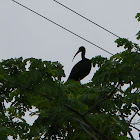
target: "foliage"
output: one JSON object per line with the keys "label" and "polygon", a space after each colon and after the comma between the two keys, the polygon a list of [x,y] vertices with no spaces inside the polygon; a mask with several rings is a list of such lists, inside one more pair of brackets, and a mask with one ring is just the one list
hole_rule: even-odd
{"label": "foliage", "polygon": [[[1,139],[7,139],[8,136],[12,136],[15,140],[18,136],[22,139],[56,139],[60,137],[67,140],[89,140],[94,139],[127,140],[128,132],[133,140],[131,132],[132,127],[135,128],[131,122],[140,109],[140,79],[139,81],[140,73],[140,49],[138,45],[124,38],[120,38],[115,41],[117,43],[118,47],[123,46],[125,50],[122,52],[114,55],[109,59],[98,56],[91,59],[94,68],[97,64],[99,68],[93,76],[92,81],[86,84],[82,85],[78,82],[72,81],[62,82],[61,78],[65,76],[62,65],[58,62],[43,61],[40,59],[31,58],[27,59],[19,58],[4,60],[0,63],[0,136]],[[36,115],[38,116],[33,125],[29,125],[23,117],[28,110],[31,116]],[[134,114],[130,119],[128,118],[134,110]],[[37,108],[35,112],[31,110],[33,107]],[[10,103],[7,108],[6,103]]]}
{"label": "foliage", "polygon": [[137,13],[136,17],[138,20],[139,22],[140,20],[140,13]]}
{"label": "foliage", "polygon": [[[136,17],[139,22],[140,22],[140,13],[137,13]],[[136,34],[137,36],[138,41],[140,38],[140,31]]]}

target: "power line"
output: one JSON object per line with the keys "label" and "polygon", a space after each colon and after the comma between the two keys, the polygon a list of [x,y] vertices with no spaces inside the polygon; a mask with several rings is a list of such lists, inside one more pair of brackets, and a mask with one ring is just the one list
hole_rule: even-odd
{"label": "power line", "polygon": [[75,33],[64,27],[57,23],[42,15],[29,8],[14,0],[12,0],[12,1],[21,6],[30,11],[43,18],[47,20],[61,28],[76,36],[89,43],[104,51],[112,55],[114,55],[112,53],[104,49],[97,45],[86,39]]}
{"label": "power line", "polygon": [[119,36],[105,28],[91,20],[82,15],[68,7],[61,3],[55,0],[53,1],[55,2],[67,9],[81,17],[90,22],[103,29],[104,30],[117,37],[120,38]]}

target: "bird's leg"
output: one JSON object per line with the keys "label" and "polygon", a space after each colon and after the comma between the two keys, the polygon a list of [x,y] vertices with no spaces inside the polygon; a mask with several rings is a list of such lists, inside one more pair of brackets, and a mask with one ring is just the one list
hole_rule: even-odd
{"label": "bird's leg", "polygon": [[85,87],[83,86],[85,85],[81,84],[80,79],[78,80],[80,85],[82,86],[80,87]]}
{"label": "bird's leg", "polygon": [[84,87],[84,86],[85,85],[81,84],[80,79],[80,77],[78,81],[81,86]]}
{"label": "bird's leg", "polygon": [[80,79],[79,77],[79,80],[78,80],[81,85]]}

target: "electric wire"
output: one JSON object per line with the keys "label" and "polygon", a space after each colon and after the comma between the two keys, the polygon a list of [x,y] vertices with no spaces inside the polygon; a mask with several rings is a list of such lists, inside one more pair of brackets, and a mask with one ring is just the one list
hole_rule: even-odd
{"label": "electric wire", "polygon": [[91,20],[82,15],[68,7],[61,3],[56,0],[53,0],[53,1],[67,9],[81,17],[95,25],[101,28],[111,34],[119,38],[121,38],[119,36],[105,28]]}
{"label": "electric wire", "polygon": [[56,25],[61,28],[74,35],[89,43],[92,45],[93,45],[102,50],[106,52],[111,55],[115,55],[110,52],[106,50],[95,44],[90,41],[75,33],[64,27],[57,23],[42,15],[29,8],[18,2],[14,0],[12,0],[12,1],[21,6],[30,11],[43,18]]}

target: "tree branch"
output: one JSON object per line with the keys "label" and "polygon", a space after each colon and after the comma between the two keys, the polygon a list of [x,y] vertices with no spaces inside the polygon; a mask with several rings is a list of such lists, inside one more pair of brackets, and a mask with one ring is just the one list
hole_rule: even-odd
{"label": "tree branch", "polygon": [[66,104],[64,104],[65,107],[76,114],[81,117],[83,115],[81,113],[74,109],[70,106]]}
{"label": "tree branch", "polygon": [[118,82],[118,84],[114,90],[113,90],[109,96],[107,96],[102,100],[97,103],[93,106],[86,112],[82,115],[85,116],[93,110],[93,108],[94,108],[98,105],[103,102],[107,99],[111,97],[114,93],[117,88],[118,88],[120,84]]}
{"label": "tree branch", "polygon": [[78,122],[84,126],[88,128],[91,128],[89,126],[75,117],[73,117],[74,120]]}
{"label": "tree branch", "polygon": [[93,135],[81,124],[80,124],[85,132],[93,138],[93,140],[97,140],[97,138]]}
{"label": "tree branch", "polygon": [[47,95],[41,95],[46,98],[50,101],[54,101],[54,98],[46,96]]}
{"label": "tree branch", "polygon": [[103,138],[105,139],[103,140],[106,140],[107,139],[105,135],[104,135],[95,127],[80,113],[76,110],[74,109],[70,106],[66,104],[64,104],[65,107],[79,116],[91,129],[99,136]]}
{"label": "tree branch", "polygon": [[[99,136],[103,138],[105,139],[103,140],[107,140],[106,136],[102,134],[99,130],[90,123],[82,114],[67,104],[64,104],[65,107],[72,112],[73,112],[81,118],[90,128],[91,129]],[[50,97],[43,96],[46,97],[48,100],[53,101],[54,101],[54,99]]]}
{"label": "tree branch", "polygon": [[90,133],[85,127],[91,128],[88,126],[88,125],[78,119],[74,117],[73,118],[73,119],[80,123],[80,124],[84,130],[86,132],[95,140],[97,140],[97,138]]}

